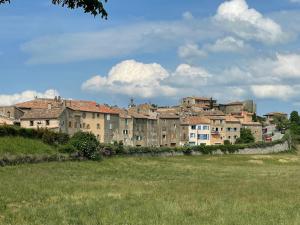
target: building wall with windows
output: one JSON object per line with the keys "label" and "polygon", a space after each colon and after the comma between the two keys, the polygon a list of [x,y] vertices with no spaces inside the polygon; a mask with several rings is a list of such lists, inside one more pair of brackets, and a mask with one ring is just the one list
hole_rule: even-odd
{"label": "building wall with windows", "polygon": [[179,116],[171,115],[160,115],[158,121],[158,128],[159,142],[159,146],[163,147],[164,146],[173,147],[180,146],[180,118]]}
{"label": "building wall with windows", "polygon": [[225,132],[225,140],[231,141],[229,142],[232,144],[234,144],[239,137],[240,137],[241,123],[238,121],[226,121]]}
{"label": "building wall with windows", "polygon": [[224,144],[224,140],[226,139],[226,133],[225,131],[226,127],[226,123],[225,116],[212,116],[211,118],[210,116],[211,126],[211,144],[214,145],[220,145]]}
{"label": "building wall with windows", "polygon": [[247,123],[243,123],[242,126],[243,128],[250,129],[251,131],[251,132],[255,138],[255,142],[261,142],[263,139],[262,124],[261,124],[258,122],[251,122]]}
{"label": "building wall with windows", "polygon": [[42,119],[44,118],[40,118],[38,119],[21,119],[21,127],[26,128],[36,129],[41,128],[47,128],[47,129],[59,132],[60,130],[60,120],[57,118],[51,118],[53,119],[48,118]]}
{"label": "building wall with windows", "polygon": [[117,114],[112,114],[106,113],[108,114],[104,114],[104,143],[113,143],[114,141],[118,141],[117,138],[117,137],[119,134],[119,115]]}
{"label": "building wall with windows", "polygon": [[115,139],[122,142],[125,146],[133,146],[133,118],[129,116],[120,116],[119,121],[119,132],[114,134],[116,138]]}
{"label": "building wall with windows", "polygon": [[199,145],[203,144],[207,145],[211,145],[211,127],[209,123],[205,124],[197,124],[189,125],[189,145],[193,146],[194,145]]}

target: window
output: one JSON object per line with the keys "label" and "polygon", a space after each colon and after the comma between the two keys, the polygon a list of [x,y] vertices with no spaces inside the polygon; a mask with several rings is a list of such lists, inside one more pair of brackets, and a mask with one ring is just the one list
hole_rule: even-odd
{"label": "window", "polygon": [[88,123],[87,125],[87,129],[90,129],[90,125]]}
{"label": "window", "polygon": [[237,130],[237,128],[234,128],[235,133]]}
{"label": "window", "polygon": [[86,124],[84,122],[82,125],[83,129],[87,128],[86,127]]}
{"label": "window", "polygon": [[30,121],[30,126],[34,126],[34,121]]}
{"label": "window", "polygon": [[123,134],[128,135],[128,130],[123,130]]}
{"label": "window", "polygon": [[227,128],[227,131],[230,132],[231,130],[231,128]]}
{"label": "window", "polygon": [[209,140],[209,135],[207,134],[199,134],[198,137],[199,140]]}
{"label": "window", "polygon": [[166,135],[165,134],[161,136],[163,137],[161,138],[166,139]]}
{"label": "window", "polygon": [[218,132],[219,130],[218,126],[217,128],[216,126],[215,131]]}
{"label": "window", "polygon": [[199,130],[201,130],[201,125],[200,125],[196,128]]}
{"label": "window", "polygon": [[50,124],[50,120],[46,120],[46,126],[49,126]]}
{"label": "window", "polygon": [[96,115],[95,114],[94,112],[92,115],[93,120],[94,119]]}
{"label": "window", "polygon": [[100,116],[99,112],[98,114],[97,112],[97,118],[101,117]]}
{"label": "window", "polygon": [[69,128],[72,128],[72,123],[73,122],[69,121]]}
{"label": "window", "polygon": [[191,128],[192,130],[196,130],[196,125],[192,125]]}
{"label": "window", "polygon": [[110,122],[110,114],[109,114],[106,116],[108,122],[109,120]]}
{"label": "window", "polygon": [[82,117],[85,118],[86,118],[86,114],[87,113],[83,112]]}
{"label": "window", "polygon": [[203,128],[203,130],[209,130],[209,126],[208,125],[204,125]]}
{"label": "window", "polygon": [[100,129],[100,124],[98,122],[97,127],[97,129]]}
{"label": "window", "polygon": [[112,130],[113,128],[112,124],[110,123],[109,125],[109,129]]}
{"label": "window", "polygon": [[228,139],[231,139],[231,136],[228,136]]}
{"label": "window", "polygon": [[190,136],[190,138],[195,138],[196,137],[195,133],[191,133]]}
{"label": "window", "polygon": [[125,125],[128,125],[128,119],[125,119]]}
{"label": "window", "polygon": [[141,141],[142,140],[142,136],[136,136],[136,139],[137,141]]}

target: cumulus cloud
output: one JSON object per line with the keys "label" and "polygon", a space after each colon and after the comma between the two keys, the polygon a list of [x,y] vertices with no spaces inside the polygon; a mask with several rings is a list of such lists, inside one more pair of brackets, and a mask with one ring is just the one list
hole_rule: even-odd
{"label": "cumulus cloud", "polygon": [[107,76],[95,76],[86,81],[82,85],[82,90],[92,92],[101,92],[133,96],[144,98],[167,97],[175,97],[199,93],[199,87],[205,88],[205,85],[208,84],[209,80],[212,76],[208,71],[201,67],[196,67],[186,64],[180,64],[174,72],[169,72],[160,65],[155,63],[151,64],[146,64],[132,60],[126,60],[114,66],[110,71]]}
{"label": "cumulus cloud", "polygon": [[112,68],[107,76],[95,76],[88,80],[82,84],[82,89],[85,91],[100,91],[109,92],[117,94],[124,94],[130,96],[135,96],[145,98],[149,98],[159,96],[174,96],[176,93],[176,89],[171,87],[167,85],[162,84],[162,81],[169,77],[171,75],[160,65],[155,63],[151,64],[146,64],[138,62],[134,60],[127,60],[118,64]]}
{"label": "cumulus cloud", "polygon": [[3,106],[7,106],[22,102],[31,100],[35,98],[35,97],[44,98],[54,98],[55,96],[59,96],[59,94],[57,90],[49,89],[50,90],[46,90],[44,93],[36,92],[38,91],[28,90],[23,92],[10,95],[3,95],[5,94],[0,95],[0,105]]}
{"label": "cumulus cloud", "polygon": [[232,0],[224,2],[220,5],[215,16],[215,20],[223,27],[224,27],[229,31],[244,39],[249,40],[253,40],[260,41],[266,43],[275,43],[283,41],[286,38],[281,26],[271,19],[264,16],[261,13],[254,9],[249,7],[245,0]]}
{"label": "cumulus cloud", "polygon": [[182,16],[184,18],[182,19],[190,20],[194,19],[194,17],[192,13],[188,11],[186,12],[184,12]]}
{"label": "cumulus cloud", "polygon": [[296,90],[299,89],[299,86],[281,85],[253,85],[252,87],[251,85],[251,90],[254,95],[259,98],[266,99],[278,99],[283,100],[285,101],[298,95],[299,95],[299,91]]}
{"label": "cumulus cloud", "polygon": [[206,49],[209,51],[214,52],[241,52],[249,50],[251,47],[249,46],[242,40],[237,39],[231,36],[229,36],[216,40],[217,41],[213,44],[209,44],[204,47]]}
{"label": "cumulus cloud", "polygon": [[286,78],[299,77],[300,79],[300,55],[296,54],[277,54],[276,59],[276,60],[274,63],[275,65],[273,70],[275,75],[283,76]]}

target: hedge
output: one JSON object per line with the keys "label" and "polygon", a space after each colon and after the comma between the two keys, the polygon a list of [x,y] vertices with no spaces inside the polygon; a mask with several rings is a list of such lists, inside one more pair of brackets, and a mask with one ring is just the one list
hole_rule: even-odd
{"label": "hedge", "polygon": [[40,129],[42,128],[37,129],[33,129],[21,128],[16,126],[12,126],[4,125],[5,126],[0,126],[0,137],[7,136],[18,136],[26,138],[39,139],[43,141],[45,143],[51,145],[63,145],[68,143],[69,139],[69,135],[64,133],[59,133],[51,131],[47,129]]}

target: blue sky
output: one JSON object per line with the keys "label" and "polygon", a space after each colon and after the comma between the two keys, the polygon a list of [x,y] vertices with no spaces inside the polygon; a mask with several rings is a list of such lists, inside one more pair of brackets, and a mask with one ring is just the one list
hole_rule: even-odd
{"label": "blue sky", "polygon": [[150,1],[140,0],[117,1],[111,0],[105,5],[110,15],[107,21],[85,14],[80,10],[71,10],[50,4],[51,0],[13,0],[11,5],[0,5],[0,104],[11,104],[32,98],[33,96],[50,97],[58,93],[65,98],[96,100],[101,103],[115,104],[126,106],[130,97],[134,97],[138,103],[147,102],[157,103],[161,105],[176,105],[181,97],[189,95],[212,96],[223,102],[246,99],[256,99],[259,114],[271,111],[285,111],[300,110],[300,44],[299,40],[300,0],[272,0],[272,5],[270,1],[252,0],[233,0],[229,1],[209,0],[154,0]]}

